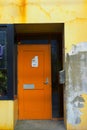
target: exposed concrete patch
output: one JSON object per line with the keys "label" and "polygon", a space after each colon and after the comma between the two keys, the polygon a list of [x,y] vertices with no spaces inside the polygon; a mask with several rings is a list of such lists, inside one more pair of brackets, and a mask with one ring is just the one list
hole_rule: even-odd
{"label": "exposed concrete patch", "polygon": [[66,61],[66,87],[67,103],[67,117],[68,123],[70,123],[72,125],[76,125],[80,123],[81,122],[81,118],[79,117],[84,113],[81,113],[80,109],[84,107],[85,100],[84,99],[81,95],[83,94],[87,94],[87,42],[83,42],[76,45],[73,45],[71,50],[68,54],[67,52]]}
{"label": "exposed concrete patch", "polygon": [[82,98],[84,97],[78,96],[76,97],[75,97],[71,103],[72,103],[74,107],[79,108],[83,108],[84,106],[84,102],[86,101]]}

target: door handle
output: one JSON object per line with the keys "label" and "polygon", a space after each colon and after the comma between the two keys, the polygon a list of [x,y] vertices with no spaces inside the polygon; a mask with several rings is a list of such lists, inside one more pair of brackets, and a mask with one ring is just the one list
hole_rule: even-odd
{"label": "door handle", "polygon": [[47,77],[45,82],[43,83],[47,85],[49,82],[48,77]]}

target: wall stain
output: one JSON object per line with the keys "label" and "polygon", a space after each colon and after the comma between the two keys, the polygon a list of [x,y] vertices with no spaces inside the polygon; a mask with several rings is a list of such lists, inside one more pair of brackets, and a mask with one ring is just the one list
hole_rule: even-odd
{"label": "wall stain", "polygon": [[87,42],[83,42],[81,43],[76,44],[78,45],[73,45],[71,50],[68,54],[67,52],[66,61],[66,89],[67,105],[67,113],[68,123],[70,123],[72,125],[76,125],[80,123],[81,123],[81,116],[83,113],[79,110],[85,107],[84,106],[85,101],[83,97],[80,95],[85,94],[87,94]]}
{"label": "wall stain", "polygon": [[19,18],[20,16],[20,21],[23,23],[27,22],[26,21],[26,7],[27,3],[26,0],[20,0],[16,1],[9,3],[9,6],[17,6],[19,9],[20,15]]}
{"label": "wall stain", "polygon": [[[35,0],[37,1],[29,0],[14,0],[3,2],[3,0],[0,3],[0,7],[2,7],[5,11],[5,6],[8,7],[6,6],[11,6],[11,9],[10,7],[9,11],[13,10],[13,13],[9,14],[8,18],[7,15],[6,17],[2,17],[2,21],[4,18],[7,23],[9,18],[10,21],[10,16],[13,16],[16,23],[18,23],[18,21],[22,23],[24,23],[29,22],[27,18],[28,17],[30,17],[31,21],[33,22],[32,18],[35,17],[38,19],[39,19],[38,12],[43,15],[47,17],[43,18],[45,17],[42,18],[45,19],[46,22],[46,18],[48,23],[48,19],[50,23],[51,22],[56,21],[62,21],[63,22],[73,20],[77,18],[82,16],[80,15],[79,17],[78,13],[79,12],[78,9],[78,3],[76,8],[70,8],[71,5],[72,7],[72,2],[66,1],[68,2],[62,1],[45,1]],[[27,12],[27,8],[28,9],[33,7],[32,6],[32,5],[36,7],[35,9],[35,13],[33,17],[32,14],[32,9],[30,13]],[[12,18],[11,22],[14,22]],[[1,15],[3,15],[2,13],[1,11]],[[57,20],[55,21],[55,20],[56,17],[56,19]],[[16,10],[17,7],[17,12]],[[57,15],[60,14],[62,15]],[[83,7],[82,5],[81,7]],[[37,17],[35,16],[37,15]],[[16,18],[17,16],[17,20]],[[65,3],[67,4],[64,4]],[[37,14],[36,13],[37,11]]]}
{"label": "wall stain", "polygon": [[21,6],[18,8],[20,8],[21,18],[22,22],[26,22],[26,4],[27,6],[26,0],[20,0],[21,2]]}

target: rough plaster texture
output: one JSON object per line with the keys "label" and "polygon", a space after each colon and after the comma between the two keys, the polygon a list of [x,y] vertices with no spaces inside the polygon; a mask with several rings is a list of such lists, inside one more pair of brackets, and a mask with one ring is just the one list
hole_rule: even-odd
{"label": "rough plaster texture", "polygon": [[84,106],[85,101],[83,97],[82,96],[83,94],[87,94],[87,42],[83,42],[81,43],[76,44],[78,45],[73,45],[71,50],[68,54],[67,52],[66,62],[67,60],[66,65],[66,87],[67,103],[67,117],[68,123],[70,123],[72,125],[77,125],[81,123],[81,116],[83,113],[82,114],[81,110]]}

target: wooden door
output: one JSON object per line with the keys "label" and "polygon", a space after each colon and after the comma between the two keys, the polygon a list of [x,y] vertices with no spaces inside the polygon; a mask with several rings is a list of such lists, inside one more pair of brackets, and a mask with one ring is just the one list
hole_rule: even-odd
{"label": "wooden door", "polygon": [[49,44],[45,45],[37,44],[39,45],[32,44],[34,45],[29,44],[31,45],[18,45],[18,95],[19,113],[19,119],[51,119],[52,117],[52,110],[51,85],[51,48]]}

